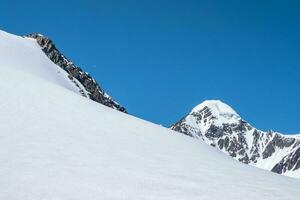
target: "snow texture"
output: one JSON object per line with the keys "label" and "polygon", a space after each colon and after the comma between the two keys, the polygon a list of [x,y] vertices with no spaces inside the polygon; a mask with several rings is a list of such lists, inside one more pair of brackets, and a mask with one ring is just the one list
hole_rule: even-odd
{"label": "snow texture", "polygon": [[222,153],[200,141],[162,127],[117,111],[94,102],[79,95],[77,90],[59,68],[50,62],[34,41],[8,34],[0,31],[0,67],[1,71],[0,128],[0,200],[87,200],[104,199],[115,200],[126,199],[130,200],[155,199],[186,199],[209,200],[213,199],[232,200],[251,200],[255,199],[274,200],[298,200],[300,195],[300,180],[285,177],[236,162]]}

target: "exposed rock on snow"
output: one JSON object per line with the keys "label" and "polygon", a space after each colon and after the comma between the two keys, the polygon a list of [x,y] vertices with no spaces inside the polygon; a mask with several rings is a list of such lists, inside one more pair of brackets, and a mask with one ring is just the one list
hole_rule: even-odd
{"label": "exposed rock on snow", "polygon": [[109,96],[104,91],[95,80],[88,73],[84,72],[81,68],[77,66],[63,55],[56,47],[54,43],[48,38],[40,34],[33,33],[26,36],[30,38],[34,38],[41,47],[43,51],[49,58],[53,62],[69,74],[69,78],[79,87],[81,86],[77,82],[77,81],[85,88],[81,88],[81,94],[99,103],[126,113],[126,109],[120,105]]}

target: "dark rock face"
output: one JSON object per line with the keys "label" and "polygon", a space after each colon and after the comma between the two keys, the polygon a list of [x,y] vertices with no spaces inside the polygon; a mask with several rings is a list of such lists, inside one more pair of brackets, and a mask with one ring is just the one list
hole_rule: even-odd
{"label": "dark rock face", "polygon": [[[195,138],[200,139],[212,146],[216,147],[228,155],[241,162],[246,164],[250,164],[255,166],[259,163],[267,162],[274,168],[263,168],[277,173],[282,174],[288,171],[294,171],[300,169],[300,138],[288,137],[272,131],[264,132],[257,130],[248,123],[240,118],[234,120],[230,119],[226,122],[223,118],[222,124],[218,122],[218,117],[213,115],[209,107],[205,107],[201,110],[192,112],[170,127],[173,130]],[[279,163],[273,163],[273,158],[280,154],[280,155],[285,155]],[[287,152],[282,154],[277,152]],[[267,159],[272,157],[272,159]]]}
{"label": "dark rock face", "polygon": [[[75,80],[77,80],[84,88],[88,93],[88,97],[93,100],[97,102],[122,112],[127,113],[126,109],[120,105],[104,92],[97,82],[88,74],[74,64],[69,60],[61,53],[59,51],[54,44],[50,39],[40,34],[34,34],[30,34],[25,37],[34,38],[41,47],[43,51],[51,61],[67,72],[69,75],[69,79],[80,88],[78,84]],[[82,90],[81,93],[84,96],[86,96]]]}
{"label": "dark rock face", "polygon": [[[297,149],[286,156],[277,164],[272,168],[272,171],[280,174],[284,173],[288,171],[294,171],[299,169],[300,167],[300,147],[297,148]],[[300,146],[299,144],[296,146]]]}

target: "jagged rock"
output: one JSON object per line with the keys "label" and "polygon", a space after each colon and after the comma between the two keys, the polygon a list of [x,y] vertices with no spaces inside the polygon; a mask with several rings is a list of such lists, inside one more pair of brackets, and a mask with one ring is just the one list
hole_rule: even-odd
{"label": "jagged rock", "polygon": [[282,174],[288,171],[294,171],[299,169],[300,167],[300,146],[297,150],[291,153],[286,156],[277,164],[272,168],[272,171],[278,173]]}
{"label": "jagged rock", "polygon": [[127,113],[126,109],[120,105],[116,102],[102,90],[100,86],[90,75],[85,72],[80,68],[76,66],[68,59],[58,50],[53,42],[48,38],[40,34],[33,33],[26,36],[27,37],[34,38],[41,47],[44,53],[48,56],[50,60],[68,73],[70,75],[68,76],[79,88],[79,85],[73,80],[75,79],[81,84],[87,92],[89,98],[97,102],[125,113]]}

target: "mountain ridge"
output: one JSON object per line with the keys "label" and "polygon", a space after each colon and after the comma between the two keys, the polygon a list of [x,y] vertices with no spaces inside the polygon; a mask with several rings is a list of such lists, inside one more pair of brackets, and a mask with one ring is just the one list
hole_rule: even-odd
{"label": "mountain ridge", "polygon": [[96,81],[95,79],[91,77],[88,73],[84,71],[79,67],[77,66],[56,48],[56,46],[52,40],[45,36],[41,34],[37,33],[31,33],[23,37],[27,38],[31,38],[35,40],[42,50],[51,61],[59,67],[68,73],[68,77],[80,90],[81,95],[90,99],[97,102],[122,112],[127,113],[127,111],[125,108],[115,101],[106,93]]}
{"label": "mountain ridge", "polygon": [[[270,171],[295,177],[300,177],[300,135],[288,136],[277,132],[271,131],[264,132],[254,127],[244,120],[229,106],[218,100],[212,100],[208,101],[205,101],[197,106],[188,114],[170,127],[173,130],[204,141],[206,143],[219,149],[226,154],[243,163],[255,166]],[[225,108],[230,111],[230,115],[223,115],[222,112],[218,113],[216,107],[220,107]]]}

